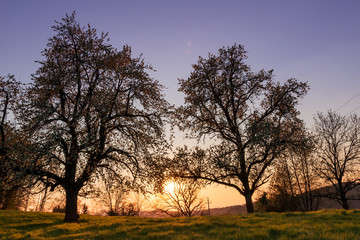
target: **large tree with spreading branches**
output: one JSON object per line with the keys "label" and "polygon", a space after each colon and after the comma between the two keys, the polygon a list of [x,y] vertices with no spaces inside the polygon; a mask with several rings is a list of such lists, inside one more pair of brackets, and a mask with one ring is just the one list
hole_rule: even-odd
{"label": "large tree with spreading branches", "polygon": [[[179,125],[181,129],[189,131],[191,136],[199,140],[204,139],[215,138],[216,142],[205,157],[206,161],[199,164],[181,164],[183,168],[179,172],[184,177],[201,179],[234,188],[245,197],[248,212],[254,212],[252,196],[259,187],[266,183],[269,177],[269,168],[277,157],[291,144],[297,144],[301,142],[304,129],[303,122],[298,118],[299,112],[296,108],[298,102],[307,92],[309,88],[307,84],[292,78],[283,83],[275,82],[272,70],[268,71],[262,70],[258,72],[252,72],[249,65],[244,63],[247,56],[243,46],[236,44],[230,47],[224,47],[220,49],[217,55],[209,54],[208,58],[200,58],[194,66],[189,78],[179,80],[180,86],[179,90],[185,94],[185,105],[178,109]],[[180,158],[181,162],[188,158]],[[199,161],[204,161],[204,158],[199,158]]]}
{"label": "large tree with spreading branches", "polygon": [[37,144],[37,157],[31,172],[49,185],[53,189],[60,185],[66,191],[66,203],[65,222],[74,222],[78,220],[77,207],[77,198],[80,191],[96,174],[97,169],[105,168],[114,169],[110,167],[116,164],[116,174],[126,174],[135,178],[155,153],[160,153],[166,146],[164,135],[164,117],[169,106],[162,96],[162,86],[155,80],[150,77],[148,73],[152,68],[145,63],[142,57],[132,57],[131,48],[126,45],[119,51],[110,44],[106,33],[98,34],[95,29],[89,26],[83,27],[76,21],[75,14],[68,15],[52,27],[55,33],[49,40],[46,49],[42,52],[43,60],[36,62],[40,65],[33,77],[33,82],[27,91],[21,111],[21,118],[27,128],[32,134],[32,141]]}

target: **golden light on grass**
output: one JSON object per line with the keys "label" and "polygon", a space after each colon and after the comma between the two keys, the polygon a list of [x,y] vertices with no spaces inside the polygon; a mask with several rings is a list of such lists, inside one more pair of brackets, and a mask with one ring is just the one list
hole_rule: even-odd
{"label": "golden light on grass", "polygon": [[182,218],[165,218],[117,217],[106,217],[86,215],[82,215],[79,223],[63,223],[63,214],[34,212],[26,212],[4,210],[0,212],[0,239],[100,239],[167,239],[171,240],[180,239],[216,239],[220,240],[233,239],[359,239],[360,231],[360,210],[325,210],[313,212],[273,213],[260,213],[241,215],[211,216],[205,216]]}

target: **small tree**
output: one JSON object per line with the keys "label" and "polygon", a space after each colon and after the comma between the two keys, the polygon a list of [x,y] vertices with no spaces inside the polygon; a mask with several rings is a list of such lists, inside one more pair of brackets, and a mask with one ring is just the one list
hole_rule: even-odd
{"label": "small tree", "polygon": [[185,105],[178,109],[181,129],[190,131],[191,136],[199,140],[207,137],[217,139],[217,144],[211,150],[206,162],[197,169],[190,165],[184,164],[190,168],[184,170],[184,177],[191,177],[221,184],[234,188],[245,197],[248,212],[254,212],[252,197],[255,191],[261,186],[266,183],[269,177],[268,170],[278,156],[290,145],[302,142],[302,135],[304,128],[302,121],[298,117],[299,113],[296,108],[298,102],[307,92],[309,88],[306,83],[299,82],[295,79],[290,79],[281,84],[273,80],[273,71],[266,71],[252,72],[249,66],[244,63],[246,52],[241,44],[219,49],[218,55],[209,54],[207,59],[200,57],[197,63],[193,65],[193,70],[188,79],[179,79],[180,89],[185,95]]}
{"label": "small tree", "polygon": [[201,188],[201,186],[197,182],[190,179],[185,180],[184,179],[180,180],[167,182],[165,186],[162,194],[160,194],[159,199],[155,207],[159,211],[164,213],[170,216],[175,217],[181,216],[190,217],[199,214],[203,210],[204,206],[204,202],[198,198],[198,194]]}
{"label": "small tree", "polygon": [[82,214],[86,214],[84,215],[89,214],[88,206],[85,204],[83,204],[82,209]]}
{"label": "small tree", "polygon": [[132,191],[131,195],[130,193],[129,201],[132,206],[133,204],[133,212],[137,214],[134,215],[139,216],[140,216],[142,210],[146,201],[147,200],[145,195],[142,193],[140,189],[138,190]]}
{"label": "small tree", "polygon": [[290,173],[293,174],[293,179],[296,193],[297,203],[298,205],[297,210],[304,211],[312,211],[317,210],[319,206],[320,198],[316,192],[319,187],[319,178],[316,172],[316,168],[318,163],[314,155],[314,150],[312,145],[312,148],[305,150],[301,149],[296,153],[291,154],[289,159],[289,163]]}
{"label": "small tree", "polygon": [[55,34],[49,41],[46,48],[42,53],[44,60],[37,62],[41,66],[33,76],[33,83],[27,91],[21,111],[21,118],[38,147],[38,159],[31,170],[32,174],[43,180],[48,182],[52,190],[59,186],[63,187],[66,193],[66,203],[65,222],[74,222],[78,221],[78,211],[77,200],[79,192],[92,178],[97,169],[107,167],[111,164],[121,166],[122,173],[135,178],[139,175],[140,169],[144,169],[153,155],[161,153],[166,145],[164,138],[164,117],[169,106],[162,96],[162,86],[155,80],[149,77],[147,71],[153,69],[144,63],[143,57],[133,58],[131,54],[131,48],[126,46],[120,51],[111,46],[107,41],[107,34],[97,34],[96,30],[90,27],[81,27],[73,14],[64,18],[53,27]]}
{"label": "small tree", "polygon": [[359,171],[358,169],[360,161],[360,119],[357,115],[343,116],[330,110],[326,114],[318,113],[315,119],[315,129],[317,156],[320,165],[318,169],[319,176],[324,180],[325,184],[331,184],[332,187],[324,188],[325,192],[323,196],[336,201],[345,209],[349,209],[349,205],[348,200],[360,198],[348,195],[350,191],[360,185]]}
{"label": "small tree", "polygon": [[120,176],[110,170],[102,170],[100,179],[101,183],[101,186],[99,191],[100,195],[100,200],[105,206],[108,209],[106,213],[111,216],[115,216],[122,215],[122,212],[124,212],[124,209],[127,204],[127,199],[129,195],[130,189],[130,185],[127,181],[125,177]]}
{"label": "small tree", "polygon": [[318,195],[315,191],[318,186],[319,188],[318,179],[316,172],[316,160],[313,155],[313,148],[300,148],[286,151],[278,160],[274,166],[274,171],[270,179],[270,183],[267,192],[268,205],[269,211],[310,211],[318,209],[319,201],[320,200]]}

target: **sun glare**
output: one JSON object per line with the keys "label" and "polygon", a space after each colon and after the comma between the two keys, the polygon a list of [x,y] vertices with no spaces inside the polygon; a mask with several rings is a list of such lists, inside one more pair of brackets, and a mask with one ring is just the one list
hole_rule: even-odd
{"label": "sun glare", "polygon": [[167,181],[164,186],[164,190],[166,193],[170,193],[170,194],[174,193],[175,185],[174,181],[170,180],[171,181]]}

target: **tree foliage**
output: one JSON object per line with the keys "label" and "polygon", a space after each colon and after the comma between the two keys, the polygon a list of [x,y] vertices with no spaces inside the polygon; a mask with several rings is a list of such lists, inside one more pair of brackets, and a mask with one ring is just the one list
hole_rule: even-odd
{"label": "tree foliage", "polygon": [[153,154],[160,153],[165,145],[163,125],[168,104],[164,99],[162,93],[162,86],[155,80],[149,77],[147,71],[153,69],[146,65],[142,57],[132,57],[130,46],[124,46],[122,50],[118,50],[108,43],[107,34],[98,34],[94,28],[80,26],[73,14],[64,18],[53,26],[55,35],[50,38],[46,48],[42,53],[44,60],[38,61],[40,67],[33,76],[33,83],[28,90],[21,112],[21,119],[33,136],[32,140],[37,143],[39,158],[36,165],[31,172],[44,180],[49,179],[48,183],[53,189],[58,186],[62,186],[66,192],[66,208],[65,221],[72,222],[77,220],[77,196],[81,188],[89,182],[97,169],[110,167],[110,163],[120,166],[123,172],[134,177],[138,176],[140,169],[146,165],[146,159],[150,159]]}
{"label": "tree foliage", "polygon": [[195,169],[191,166],[183,171],[187,177],[199,178],[233,187],[245,196],[248,212],[253,212],[252,196],[255,191],[267,181],[269,176],[267,171],[273,162],[286,147],[291,144],[296,144],[302,141],[302,134],[304,129],[302,121],[298,117],[299,113],[296,108],[298,102],[307,92],[309,88],[306,83],[299,82],[295,79],[289,79],[282,84],[273,80],[273,70],[267,71],[252,72],[249,65],[245,64],[246,52],[241,44],[219,49],[218,55],[209,54],[208,58],[200,57],[197,63],[193,65],[193,70],[188,79],[179,79],[180,89],[185,95],[185,105],[178,109],[181,130],[190,130],[191,136],[199,140],[203,138],[215,138],[218,144],[211,148],[209,156],[204,164],[199,169]]}

